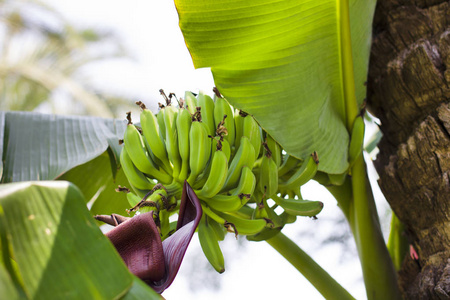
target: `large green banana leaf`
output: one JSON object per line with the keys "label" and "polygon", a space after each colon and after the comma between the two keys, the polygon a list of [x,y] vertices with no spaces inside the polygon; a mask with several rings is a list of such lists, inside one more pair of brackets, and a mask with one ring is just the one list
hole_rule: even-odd
{"label": "large green banana leaf", "polygon": [[0,276],[0,299],[90,299],[160,299],[162,298],[130,273],[113,246],[101,232],[86,208],[84,197],[74,185],[62,181],[44,182],[25,182],[4,184],[0,185],[0,239],[1,243]]}
{"label": "large green banana leaf", "polygon": [[118,139],[122,137],[126,126],[124,122],[117,120],[92,117],[50,115],[25,112],[0,112],[0,155],[3,159],[1,183],[36,180],[49,180],[54,179],[74,167],[87,162],[99,156],[109,148],[111,153],[117,162],[120,151]]}
{"label": "large green banana leaf", "polygon": [[70,181],[80,188],[86,200],[91,202],[91,214],[101,214],[120,213],[124,212],[128,205],[125,194],[114,192],[118,185],[129,186],[128,182],[122,170],[117,168],[120,149],[118,141],[123,135],[127,123],[118,120],[75,116],[60,116],[21,112],[0,112],[0,154],[3,164],[1,182],[13,182],[35,180],[49,180],[56,179]]}
{"label": "large green banana leaf", "polygon": [[[339,1],[319,0],[175,0],[182,32],[196,68],[211,67],[216,86],[232,105],[253,115],[262,127],[283,146],[287,152],[299,158],[304,158],[312,152],[317,150],[320,160],[319,170],[330,173],[342,173],[348,168],[347,157],[349,135],[346,129],[346,116],[343,86]],[[365,96],[364,84],[367,75],[371,27],[376,0],[350,0],[350,16],[357,100],[361,103]]]}

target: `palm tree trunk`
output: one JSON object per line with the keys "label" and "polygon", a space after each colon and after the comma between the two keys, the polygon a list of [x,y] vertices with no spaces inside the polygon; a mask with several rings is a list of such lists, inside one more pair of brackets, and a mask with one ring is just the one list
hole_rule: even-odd
{"label": "palm tree trunk", "polygon": [[379,185],[395,213],[406,226],[405,235],[418,254],[417,261],[407,254],[399,274],[399,284],[405,299],[450,299],[450,86],[450,2],[441,0],[379,0],[374,19],[374,31],[368,83],[368,106],[370,111],[382,121],[381,129],[384,135],[379,145],[380,150],[375,165],[380,176]]}

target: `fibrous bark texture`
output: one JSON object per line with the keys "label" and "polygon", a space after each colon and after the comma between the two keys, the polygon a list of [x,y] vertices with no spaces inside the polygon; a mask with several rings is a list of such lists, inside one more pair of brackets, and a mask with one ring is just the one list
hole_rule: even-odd
{"label": "fibrous bark texture", "polygon": [[399,283],[405,299],[450,299],[450,122],[450,2],[439,0],[379,0],[375,15],[373,40],[368,83],[368,106],[370,111],[381,120],[381,129],[384,135],[379,145],[380,151],[375,164],[380,176],[379,185],[395,213],[406,226],[406,235],[419,256],[418,262],[407,256],[399,273]]}

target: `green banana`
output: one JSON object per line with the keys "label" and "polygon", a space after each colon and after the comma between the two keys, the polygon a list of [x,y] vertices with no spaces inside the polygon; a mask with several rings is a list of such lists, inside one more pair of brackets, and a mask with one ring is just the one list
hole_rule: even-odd
{"label": "green banana", "polygon": [[361,156],[363,145],[364,139],[364,135],[365,127],[364,120],[362,116],[357,116],[353,124],[350,142],[348,156],[349,154],[349,162],[351,166],[360,154]]}
{"label": "green banana", "polygon": [[221,241],[222,241],[225,239],[226,231],[224,226],[220,224],[216,221],[208,217],[208,224],[214,231],[218,240]]}
{"label": "green banana", "polygon": [[194,186],[195,181],[200,173],[204,170],[209,160],[211,149],[207,131],[205,126],[201,122],[197,121],[193,121],[189,132],[190,148],[189,167],[190,165],[190,174],[187,180],[190,185]]}
{"label": "green banana", "polygon": [[285,211],[287,213],[291,215],[302,216],[307,216],[311,217],[315,216],[321,212],[323,208],[323,203],[319,201],[313,201],[298,199],[286,199],[275,196],[272,197],[276,204],[282,207]]}
{"label": "green banana", "polygon": [[165,106],[161,104],[160,105],[160,109],[157,115],[156,115],[161,135],[163,138],[164,141],[166,137],[166,131],[164,118],[165,112]]}
{"label": "green banana", "polygon": [[187,91],[185,93],[185,105],[189,111],[192,116],[196,111],[197,104],[197,100],[193,94],[191,92]]}
{"label": "green banana", "polygon": [[255,153],[254,148],[251,144],[250,140],[246,136],[242,136],[240,146],[233,159],[229,167],[226,181],[222,191],[225,191],[234,187],[238,183],[241,172],[242,167],[246,166],[252,168],[255,161]]}
{"label": "green banana", "polygon": [[120,162],[123,170],[128,180],[131,185],[138,188],[142,190],[151,190],[156,183],[149,179],[140,171],[135,167],[125,148],[123,148],[120,155]]}
{"label": "green banana", "polygon": [[280,177],[284,175],[296,167],[301,161],[294,157],[288,154],[286,154],[278,171],[278,176]]}
{"label": "green banana", "polygon": [[279,183],[279,188],[284,190],[287,189],[296,189],[304,184],[314,177],[318,169],[318,165],[319,161],[316,151],[310,155],[308,159],[304,161],[301,167],[286,181]]}
{"label": "green banana", "polygon": [[210,263],[217,272],[222,273],[225,271],[224,262],[224,258],[221,250],[219,244],[219,239],[211,225],[209,223],[209,219],[207,215],[203,215],[198,226],[198,235],[199,239],[203,252]]}
{"label": "green banana", "polygon": [[259,156],[260,151],[262,143],[261,144],[262,139],[260,127],[259,126],[255,119],[251,115],[247,115],[244,119],[243,124],[243,131],[242,135],[248,137],[251,143],[255,150],[255,158],[256,160]]}
{"label": "green banana", "polygon": [[201,107],[201,119],[203,123],[207,126],[208,131],[208,135],[215,136],[216,126],[215,128],[214,121],[214,102],[212,98],[200,91],[197,98],[197,106]]}
{"label": "green banana", "polygon": [[273,222],[273,227],[267,227],[258,233],[254,235],[249,235],[245,238],[250,241],[263,241],[271,238],[278,234],[282,229],[284,227],[285,223],[282,217],[277,215],[274,210],[278,205],[275,204],[272,208],[269,206],[265,197],[264,196],[261,204],[257,205],[257,208],[266,210],[264,215],[268,217],[267,218]]}
{"label": "green banana", "polygon": [[266,137],[266,142],[268,147],[275,162],[278,169],[281,165],[282,161],[282,151],[280,146],[268,133]]}
{"label": "green banana", "polygon": [[256,178],[251,168],[247,166],[243,166],[242,169],[240,177],[239,182],[236,188],[230,190],[231,195],[240,195],[238,194],[252,195],[255,189],[256,185]]}
{"label": "green banana", "polygon": [[260,191],[267,197],[265,198],[269,198],[278,191],[278,169],[277,165],[275,161],[272,157],[272,152],[268,149],[267,144],[264,144],[265,148],[260,167],[259,186]]}
{"label": "green banana", "polygon": [[133,124],[129,124],[125,130],[124,139],[124,147],[136,168],[142,172],[149,175],[154,178],[161,182],[166,183],[171,183],[172,177],[165,172],[157,169],[154,165],[151,159],[149,154],[146,149],[142,136]]}
{"label": "green banana", "polygon": [[243,134],[243,129],[244,119],[247,115],[246,113],[240,110],[235,110],[234,116],[235,128],[235,143],[234,141],[235,152],[239,148],[241,140],[241,138]]}
{"label": "green banana", "polygon": [[237,229],[237,233],[243,235],[254,235],[262,231],[268,224],[265,219],[245,219],[240,217],[233,212],[229,213],[219,212],[218,214],[222,217],[228,222],[232,223],[235,227]]}
{"label": "green banana", "polygon": [[217,136],[212,139],[211,147],[212,154],[215,150],[219,142],[221,143],[221,146],[220,146],[222,150],[225,154],[229,163],[231,155],[231,150],[230,145],[227,140],[224,139],[222,140]]}
{"label": "green banana", "polygon": [[180,174],[182,161],[181,160],[178,144],[178,137],[176,125],[176,121],[178,116],[178,109],[172,106],[168,106],[165,108],[164,117],[166,133],[165,143],[169,159],[173,166],[173,172],[172,177],[177,180]]}
{"label": "green banana", "polygon": [[202,209],[203,211],[208,217],[224,227],[228,233],[229,232],[235,233],[236,238],[237,236],[237,230],[233,223],[228,222],[222,217],[220,216],[210,208],[208,206],[204,205],[202,205]]}
{"label": "green banana", "polygon": [[328,178],[329,178],[331,184],[334,185],[339,186],[343,184],[348,176],[347,177],[348,173],[346,171],[345,173],[339,174],[328,174]]}
{"label": "green banana", "polygon": [[186,109],[182,108],[179,112],[176,122],[178,138],[178,146],[179,152],[182,162],[182,164],[179,177],[179,181],[182,182],[187,179],[189,170],[189,158],[190,152],[189,139],[189,135],[190,129],[192,122],[191,113]]}
{"label": "green banana", "polygon": [[200,195],[199,194],[199,198],[204,201],[212,208],[219,211],[224,211],[229,212],[236,211],[242,207],[249,200],[255,189],[256,183],[256,179],[252,171],[249,167],[244,166],[242,169],[241,176],[237,188],[230,190],[230,195],[226,194],[218,194],[210,198],[205,198]]}
{"label": "green banana", "polygon": [[[219,125],[222,121],[224,122],[223,126],[227,129],[227,135],[224,136],[224,139],[227,140],[231,147],[235,142],[235,126],[234,121],[233,110],[227,101],[223,98],[216,95],[214,101],[215,99],[214,112],[214,118],[215,128],[217,129]],[[223,120],[225,115],[227,117]]]}
{"label": "green banana", "polygon": [[227,177],[228,167],[228,161],[225,153],[218,147],[214,153],[212,159],[211,163],[211,167],[209,175],[202,189],[198,192],[197,196],[202,196],[208,198],[212,197],[219,193],[223,186]]}
{"label": "green banana", "polygon": [[284,228],[282,227],[277,227],[273,228],[265,228],[261,231],[258,233],[254,235],[248,235],[246,236],[247,240],[256,242],[259,241],[264,241],[269,239],[273,237],[279,233]]}
{"label": "green banana", "polygon": [[127,198],[128,204],[132,207],[133,207],[139,203],[142,199],[143,198],[141,198],[135,194],[131,192],[127,193]]}
{"label": "green banana", "polygon": [[170,225],[170,221],[169,216],[170,218],[170,212],[164,209],[162,210],[160,210],[158,215],[159,219],[160,226],[160,234],[162,239],[164,239],[169,236],[171,230]]}
{"label": "green banana", "polygon": [[150,148],[153,153],[163,164],[166,170],[171,170],[171,166],[167,155],[166,148],[163,136],[158,123],[157,117],[148,109],[143,109],[140,115],[140,121],[142,129],[143,134],[147,141]]}

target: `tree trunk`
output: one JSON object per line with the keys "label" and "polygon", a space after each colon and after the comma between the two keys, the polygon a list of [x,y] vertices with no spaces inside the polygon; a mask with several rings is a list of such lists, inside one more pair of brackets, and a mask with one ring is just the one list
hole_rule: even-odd
{"label": "tree trunk", "polygon": [[441,0],[379,0],[375,14],[373,39],[368,84],[368,109],[381,120],[381,129],[384,135],[379,145],[380,151],[375,164],[380,177],[379,184],[394,212],[407,228],[405,234],[408,240],[417,252],[419,259],[415,260],[407,255],[399,272],[399,284],[405,299],[450,299],[450,100],[450,2]]}

